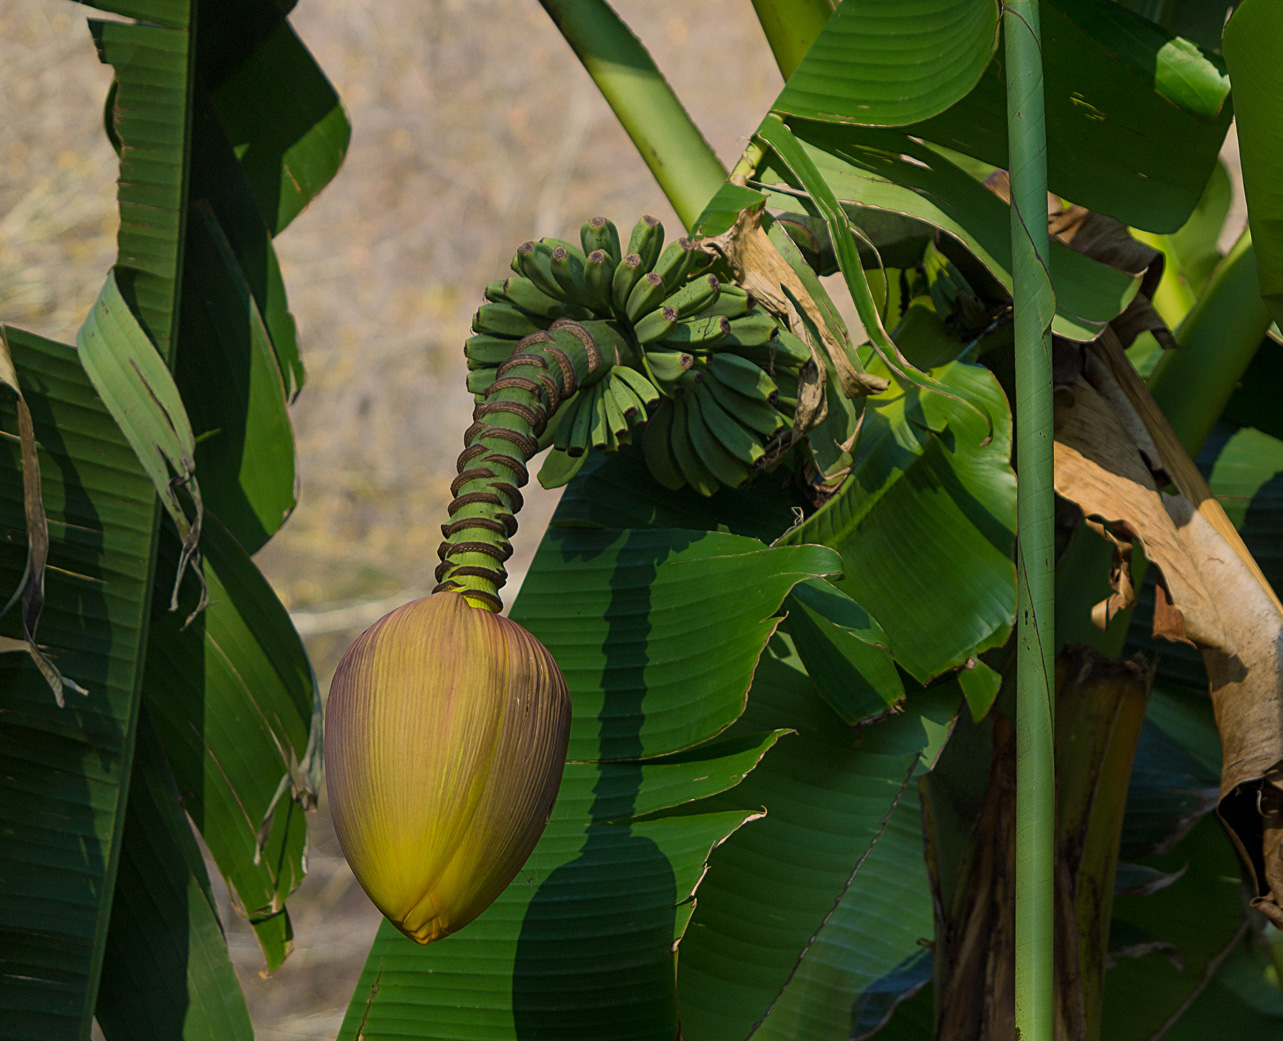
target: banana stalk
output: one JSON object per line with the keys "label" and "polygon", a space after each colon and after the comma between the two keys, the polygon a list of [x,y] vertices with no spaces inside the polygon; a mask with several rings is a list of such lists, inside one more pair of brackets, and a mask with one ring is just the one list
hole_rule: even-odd
{"label": "banana stalk", "polygon": [[468,386],[478,399],[458,462],[433,594],[397,609],[362,634],[338,665],[327,706],[325,754],[332,816],[343,851],[366,894],[400,931],[421,944],[441,939],[475,919],[507,887],[535,846],[556,801],[568,740],[571,707],[564,679],[551,655],[530,633],[498,613],[530,458],[551,448],[539,479],[549,486],[569,481],[593,446],[613,453],[648,421],[642,452],[658,482],[675,489],[688,484],[705,495],[747,482],[767,456],[766,441],[791,426],[775,382],[755,360],[762,354],[781,380],[801,364],[787,348],[776,351],[777,326],[739,287],[723,287],[686,240],[663,252],[664,228],[649,216],[636,223],[622,258],[619,233],[612,223],[597,217],[582,226],[582,246],[549,240],[521,245],[511,263],[516,276],[489,284],[466,346]]}

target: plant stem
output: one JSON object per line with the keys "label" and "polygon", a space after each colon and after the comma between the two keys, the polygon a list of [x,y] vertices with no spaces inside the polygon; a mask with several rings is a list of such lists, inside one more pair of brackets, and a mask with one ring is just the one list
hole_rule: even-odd
{"label": "plant stem", "polygon": [[600,90],[688,230],[727,177],[725,169],[639,40],[604,0],[541,0],[542,4]]}
{"label": "plant stem", "polygon": [[458,461],[458,476],[450,487],[454,498],[448,509],[449,521],[442,529],[445,540],[438,549],[440,560],[433,593],[457,589],[473,607],[499,612],[503,606],[499,593],[507,578],[503,565],[511,553],[510,540],[517,530],[516,516],[523,504],[519,489],[529,480],[526,464],[539,450],[538,439],[559,407],[579,390],[602,378],[612,367],[587,326],[566,322],[522,338],[473,413],[474,421],[464,434],[465,448]]}
{"label": "plant stem", "polygon": [[785,80],[789,78],[826,24],[833,10],[830,0],[752,0],[755,11],[778,67]]}
{"label": "plant stem", "polygon": [[1006,0],[1004,18],[1012,210],[1017,437],[1018,509],[1016,896],[1015,1009],[1017,1035],[1024,1041],[1051,1041],[1053,1025],[1055,800],[1052,685],[1054,594],[1054,552],[1052,470],[1052,397],[1050,324],[1054,311],[1054,296],[1044,260],[1048,251],[1045,123],[1038,0]]}
{"label": "plant stem", "polygon": [[1174,335],[1182,349],[1165,353],[1149,381],[1150,390],[1188,452],[1196,456],[1259,347],[1271,323],[1271,314],[1260,294],[1256,259],[1249,230],[1245,231],[1216,269],[1209,283]]}

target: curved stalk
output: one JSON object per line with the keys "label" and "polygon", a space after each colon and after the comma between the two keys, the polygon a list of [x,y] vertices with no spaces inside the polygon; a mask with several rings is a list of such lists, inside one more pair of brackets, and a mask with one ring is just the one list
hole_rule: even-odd
{"label": "curved stalk", "polygon": [[726,170],[676,96],[644,46],[604,0],[540,0],[545,9],[593,79],[687,229],[691,226],[726,178]]}
{"label": "curved stalk", "polygon": [[1207,287],[1174,334],[1182,349],[1166,352],[1149,381],[1150,391],[1189,454],[1196,456],[1252,360],[1271,323],[1271,315],[1260,294],[1256,259],[1249,230],[1244,232],[1229,253],[1217,267]]}
{"label": "curved stalk", "polygon": [[787,81],[827,22],[834,8],[829,0],[752,0],[754,9],[782,76]]}
{"label": "curved stalk", "polygon": [[1052,471],[1052,392],[1050,326],[1055,298],[1047,273],[1046,156],[1039,12],[1037,0],[1007,0],[1004,16],[1008,93],[1008,133],[1011,169],[1018,490],[1018,590],[1015,1007],[1017,1034],[1024,1041],[1051,1041],[1053,1020],[1055,795],[1052,691],[1054,553]]}
{"label": "curved stalk", "polygon": [[457,588],[472,606],[498,612],[503,606],[498,594],[507,577],[502,565],[511,554],[510,540],[517,530],[516,515],[523,505],[519,489],[529,481],[525,463],[539,451],[538,439],[561,402],[604,375],[617,358],[605,359],[590,332],[581,324],[561,319],[547,331],[536,332],[520,340],[513,355],[498,370],[498,376],[474,411],[474,422],[464,434],[465,447],[458,460],[458,475],[451,487],[450,522],[441,527],[445,539],[438,552],[441,559],[433,592]]}

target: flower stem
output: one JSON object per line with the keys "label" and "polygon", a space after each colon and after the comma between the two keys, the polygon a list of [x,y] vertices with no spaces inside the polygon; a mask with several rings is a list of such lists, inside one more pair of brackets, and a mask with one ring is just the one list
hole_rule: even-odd
{"label": "flower stem", "polygon": [[1014,267],[1014,319],[1017,411],[1018,533],[1016,887],[1015,928],[1015,1012],[1017,1035],[1024,1041],[1051,1041],[1053,1028],[1055,795],[1052,684],[1054,641],[1054,552],[1052,470],[1052,389],[1050,324],[1056,304],[1045,261],[1048,254],[1046,151],[1039,11],[1037,0],[1006,0],[1004,15],[1011,191],[1011,227]]}
{"label": "flower stem", "polygon": [[613,347],[608,358],[586,326],[561,318],[548,329],[520,339],[513,355],[498,369],[498,376],[474,411],[474,421],[464,434],[464,450],[457,461],[458,476],[451,485],[450,522],[444,525],[435,592],[457,589],[471,605],[499,613],[503,605],[498,594],[507,577],[503,564],[511,554],[510,540],[517,530],[516,515],[524,504],[519,489],[529,481],[526,464],[539,450],[538,439],[561,403],[580,389],[597,381],[619,360]]}

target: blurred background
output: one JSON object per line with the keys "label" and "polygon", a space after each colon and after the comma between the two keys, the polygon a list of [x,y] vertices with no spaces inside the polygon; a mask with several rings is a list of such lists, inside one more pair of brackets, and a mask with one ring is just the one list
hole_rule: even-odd
{"label": "blurred background", "polygon": [[[299,453],[300,503],[291,520],[257,558],[305,636],[323,691],[339,655],[363,628],[393,606],[431,590],[441,523],[472,402],[464,387],[463,339],[486,282],[503,276],[517,244],[544,235],[576,239],[581,221],[600,212],[627,229],[643,212],[659,216],[673,236],[681,226],[580,64],[534,0],[301,0],[290,20],[342,96],[354,131],[340,175],[276,241],[309,375],[292,413]],[[71,343],[115,256],[115,156],[103,132],[102,111],[111,71],[99,64],[86,25],[86,8],[69,0],[0,0],[0,320]],[[233,954],[260,1041],[334,1038],[379,919],[337,852],[324,801],[311,820],[310,876],[290,901],[296,948],[280,972],[263,980],[258,946],[215,879]],[[749,3],[744,0],[619,0],[613,5],[645,42],[724,162],[732,164],[782,84]],[[510,600],[558,497],[535,487],[528,493],[508,591]]]}

